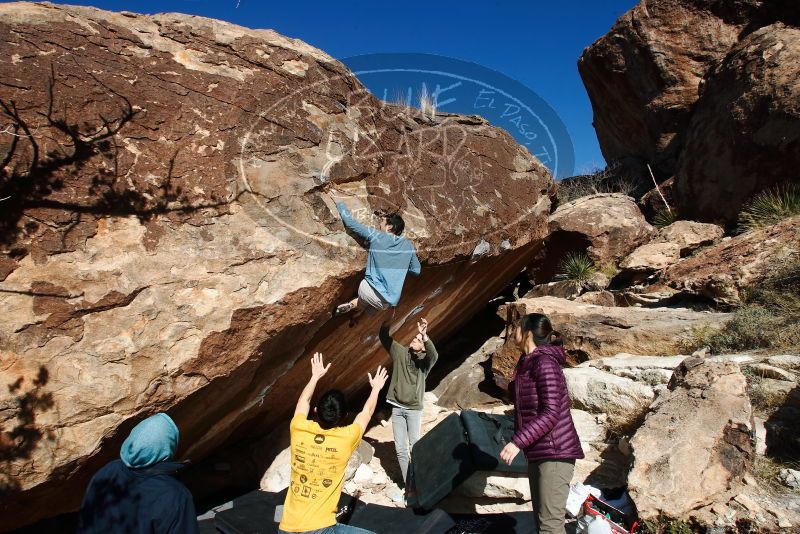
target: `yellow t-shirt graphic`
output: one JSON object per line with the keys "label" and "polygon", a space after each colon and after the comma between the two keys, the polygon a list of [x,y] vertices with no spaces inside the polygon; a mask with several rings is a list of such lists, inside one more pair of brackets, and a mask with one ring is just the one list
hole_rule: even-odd
{"label": "yellow t-shirt graphic", "polygon": [[280,529],[289,532],[301,532],[329,527],[336,523],[336,514],[346,468],[349,458],[357,447],[364,431],[357,423],[346,426],[326,430],[300,412],[294,416],[290,425],[291,455],[291,482],[287,492]]}

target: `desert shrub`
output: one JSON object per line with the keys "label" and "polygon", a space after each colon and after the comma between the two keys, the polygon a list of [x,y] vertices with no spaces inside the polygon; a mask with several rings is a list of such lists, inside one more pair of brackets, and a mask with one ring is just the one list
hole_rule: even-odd
{"label": "desert shrub", "polygon": [[670,225],[678,220],[678,216],[676,211],[666,209],[662,209],[655,214],[653,220],[653,225],[658,228],[662,228],[666,227]]}
{"label": "desert shrub", "polygon": [[620,270],[614,263],[608,263],[603,265],[599,268],[599,272],[600,272],[611,280],[618,274],[619,274]]}
{"label": "desert shrub", "polygon": [[786,402],[787,393],[783,391],[779,391],[765,386],[763,378],[757,374],[749,367],[745,367],[742,371],[747,381],[747,392],[753,407],[758,413],[770,415],[782,406]]}
{"label": "desert shrub", "polygon": [[603,169],[595,169],[584,175],[568,178],[558,182],[556,193],[558,201],[561,204],[586,196],[603,193],[620,193],[630,196],[636,193],[641,187],[638,181],[622,174],[621,167],[618,163],[612,163]]}
{"label": "desert shrub", "polygon": [[794,254],[780,262],[760,285],[747,292],[744,297],[744,305],[735,311],[732,318],[720,330],[700,329],[694,331],[693,339],[686,348],[690,350],[710,345],[716,353],[758,349],[800,349],[800,254]]}
{"label": "desert shrub", "polygon": [[556,276],[556,280],[568,280],[578,284],[583,284],[588,281],[591,276],[598,271],[592,260],[585,253],[577,252],[573,252],[566,255],[559,265],[558,272]]}
{"label": "desert shrub", "polygon": [[784,493],[788,491],[800,491],[788,488],[781,483],[778,476],[782,469],[791,469],[796,470],[800,469],[800,462],[792,460],[782,460],[768,456],[756,455],[754,461],[752,472],[759,482],[761,487],[767,489],[774,494]]}
{"label": "desert shrub", "polygon": [[739,231],[746,231],[773,225],[789,217],[800,214],[800,187],[796,184],[786,184],[768,189],[759,193],[745,205],[739,217]]}
{"label": "desert shrub", "polygon": [[611,438],[616,439],[633,436],[638,429],[642,426],[649,412],[650,402],[639,399],[635,403],[634,407],[628,410],[623,411],[619,408],[607,410],[608,418],[606,424],[608,435]]}
{"label": "desert shrub", "polygon": [[679,520],[672,520],[664,517],[660,517],[653,520],[643,520],[641,532],[644,534],[692,534],[696,532],[689,523]]}

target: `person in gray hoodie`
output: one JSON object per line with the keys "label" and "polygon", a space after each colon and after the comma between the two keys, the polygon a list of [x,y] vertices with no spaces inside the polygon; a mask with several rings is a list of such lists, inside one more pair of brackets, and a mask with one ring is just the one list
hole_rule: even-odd
{"label": "person in gray hoodie", "polygon": [[417,324],[418,332],[407,348],[390,337],[388,323],[384,322],[380,331],[381,342],[392,358],[393,364],[390,383],[387,395],[387,402],[393,406],[391,419],[395,446],[404,484],[407,482],[408,469],[412,447],[420,438],[425,382],[427,377],[438,358],[437,350],[427,334],[428,321],[423,318]]}

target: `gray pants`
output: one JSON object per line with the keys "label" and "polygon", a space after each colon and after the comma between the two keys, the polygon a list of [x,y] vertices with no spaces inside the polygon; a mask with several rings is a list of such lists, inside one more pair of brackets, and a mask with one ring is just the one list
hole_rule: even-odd
{"label": "gray pants", "polygon": [[575,469],[575,460],[542,460],[540,461],[529,461],[528,470],[533,506],[540,534],[565,534],[565,523],[566,503],[569,492],[570,483]]}
{"label": "gray pants", "polygon": [[401,408],[395,406],[392,410],[392,414],[391,418],[396,452],[402,475],[404,484],[406,483],[411,450],[420,437],[421,429],[422,410],[416,410]]}

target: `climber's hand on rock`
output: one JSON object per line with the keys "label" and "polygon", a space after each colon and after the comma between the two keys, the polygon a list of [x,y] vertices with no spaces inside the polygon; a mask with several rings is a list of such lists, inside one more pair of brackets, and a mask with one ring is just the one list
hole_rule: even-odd
{"label": "climber's hand on rock", "polygon": [[509,442],[503,449],[500,454],[500,457],[506,464],[511,465],[514,459],[520,451],[520,450],[513,442]]}
{"label": "climber's hand on rock", "polygon": [[386,369],[382,366],[378,366],[374,378],[371,373],[368,373],[369,382],[373,390],[380,390],[385,384],[388,378],[388,373]]}
{"label": "climber's hand on rock", "polygon": [[316,352],[312,358],[311,362],[312,368],[312,379],[318,380],[325,375],[330,367],[331,363],[329,363],[326,367],[323,362],[322,353]]}

